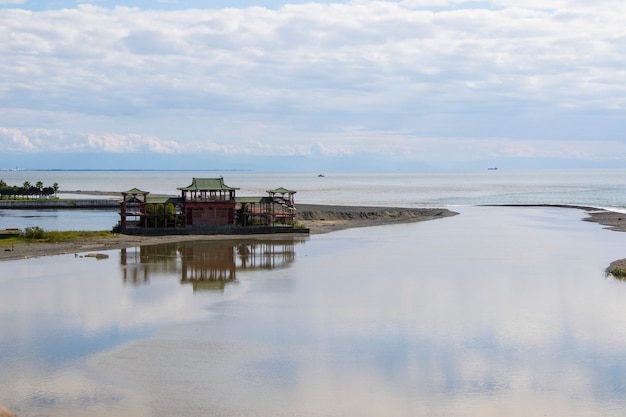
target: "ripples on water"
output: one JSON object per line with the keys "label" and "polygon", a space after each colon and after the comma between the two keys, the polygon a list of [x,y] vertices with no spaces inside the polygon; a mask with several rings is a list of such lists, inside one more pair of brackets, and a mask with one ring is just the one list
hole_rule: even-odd
{"label": "ripples on water", "polygon": [[[110,258],[102,260],[71,255],[0,263],[0,402],[24,415],[75,416],[243,415],[476,416],[528,415],[571,416],[621,416],[626,406],[626,284],[603,275],[607,263],[625,256],[626,234],[607,231],[597,224],[581,222],[582,212],[570,209],[458,207],[462,215],[432,222],[349,230],[297,240],[228,241],[140,247],[108,252]],[[345,195],[364,204],[369,182],[377,184],[381,201],[387,192],[399,202],[416,199],[410,191],[421,185],[406,182],[393,192],[386,190],[397,175],[345,176],[328,184],[329,195]],[[571,194],[588,205],[598,186],[582,183],[574,188],[559,184],[561,197]],[[228,185],[239,186],[247,176],[265,188],[271,178],[241,172]],[[424,187],[440,196],[454,191],[433,189],[453,179],[439,179]],[[477,185],[472,192],[488,195],[485,185]],[[605,190],[621,190],[607,178]],[[296,186],[302,202],[310,192]],[[527,185],[506,187],[515,195]],[[470,194],[470,184],[460,184],[458,189]],[[311,185],[331,178],[308,178]],[[616,196],[604,200],[623,205]],[[428,176],[415,174],[425,184]]]}
{"label": "ripples on water", "polygon": [[177,188],[190,184],[193,177],[210,177],[223,176],[227,185],[240,187],[239,195],[264,195],[266,190],[282,186],[298,191],[297,201],[311,203],[389,205],[457,204],[464,205],[515,203],[548,204],[569,204],[626,207],[626,170],[589,170],[487,171],[469,172],[444,172],[346,173],[327,173],[321,178],[315,173],[264,173],[260,172],[218,171],[104,171],[34,171],[2,172],[0,177],[10,184],[21,184],[25,181],[35,182],[40,180],[47,184],[57,182],[62,190],[123,191],[135,187],[154,193],[169,194],[178,194]]}
{"label": "ripples on water", "polygon": [[[479,172],[361,173],[327,173],[323,178],[311,173],[290,173],[161,171],[116,171],[112,172],[92,171],[32,171],[2,172],[2,178],[9,184],[21,184],[25,181],[35,182],[40,180],[46,184],[57,182],[62,190],[121,191],[135,187],[156,194],[178,194],[177,188],[188,185],[194,177],[212,177],[223,175],[227,185],[241,188],[237,194],[243,196],[266,195],[266,190],[283,186],[297,191],[296,203],[351,205],[414,207],[483,205],[492,204],[560,204],[609,208],[616,211],[626,211],[626,170],[486,171]],[[44,229],[56,230],[60,229],[107,230],[113,227],[119,219],[115,210],[103,211],[90,211],[42,210],[38,211],[0,210],[0,227],[22,228],[40,224]],[[77,197],[81,195],[61,194],[62,198]]]}
{"label": "ripples on water", "polygon": [[24,415],[80,416],[239,415],[488,416],[492,415],[621,416],[626,396],[626,285],[603,276],[607,262],[622,255],[626,234],[606,231],[594,224],[581,222],[579,210],[501,208],[464,208],[460,216],[426,223],[349,230],[303,239],[231,241],[149,246],[109,252],[109,259],[99,260],[69,255],[3,263],[0,281],[1,370],[0,402],[24,411]]}

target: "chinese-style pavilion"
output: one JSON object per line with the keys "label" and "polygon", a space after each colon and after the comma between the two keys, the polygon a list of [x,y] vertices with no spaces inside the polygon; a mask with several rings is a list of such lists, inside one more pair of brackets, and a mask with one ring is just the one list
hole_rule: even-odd
{"label": "chinese-style pavilion", "polygon": [[120,211],[120,228],[127,232],[133,229],[184,229],[195,230],[213,228],[265,226],[293,228],[295,212],[294,191],[283,188],[267,190],[268,195],[261,197],[237,197],[236,192],[239,188],[227,186],[221,178],[194,178],[188,187],[179,187],[180,197],[151,197],[148,192],[136,188],[123,192]]}

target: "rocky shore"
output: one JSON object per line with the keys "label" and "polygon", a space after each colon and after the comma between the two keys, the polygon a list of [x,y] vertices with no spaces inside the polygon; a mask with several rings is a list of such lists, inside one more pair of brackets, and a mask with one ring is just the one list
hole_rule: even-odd
{"label": "rocky shore", "polygon": [[[441,208],[404,208],[380,207],[339,206],[299,204],[296,220],[310,230],[311,234],[325,233],[349,228],[415,222],[439,219],[456,215],[457,213]],[[32,258],[50,255],[69,254],[73,253],[81,256],[102,251],[142,245],[149,245],[174,242],[222,239],[233,239],[233,235],[186,235],[164,236],[133,236],[120,234],[113,237],[57,243],[23,243],[4,249],[0,252],[0,261]],[[246,238],[246,235],[237,235],[238,239]]]}

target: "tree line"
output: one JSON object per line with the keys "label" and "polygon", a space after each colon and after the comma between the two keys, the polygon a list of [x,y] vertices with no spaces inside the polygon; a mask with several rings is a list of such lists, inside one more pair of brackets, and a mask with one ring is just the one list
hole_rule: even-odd
{"label": "tree line", "polygon": [[4,180],[0,180],[0,199],[15,199],[48,198],[48,197],[56,194],[60,186],[56,182],[51,186],[44,186],[43,181],[37,181],[33,186],[29,181],[25,181],[21,186],[15,185],[8,185]]}

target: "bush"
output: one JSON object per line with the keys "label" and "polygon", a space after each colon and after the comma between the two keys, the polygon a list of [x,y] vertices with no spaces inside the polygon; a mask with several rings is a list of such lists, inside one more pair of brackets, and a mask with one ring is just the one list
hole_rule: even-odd
{"label": "bush", "polygon": [[611,275],[616,279],[624,281],[626,281],[626,269],[622,267],[617,267],[613,268],[610,268],[606,270],[606,276]]}
{"label": "bush", "polygon": [[37,239],[43,239],[45,235],[45,233],[43,229],[37,226],[33,227],[26,227],[23,233],[23,237],[26,239],[36,240]]}

